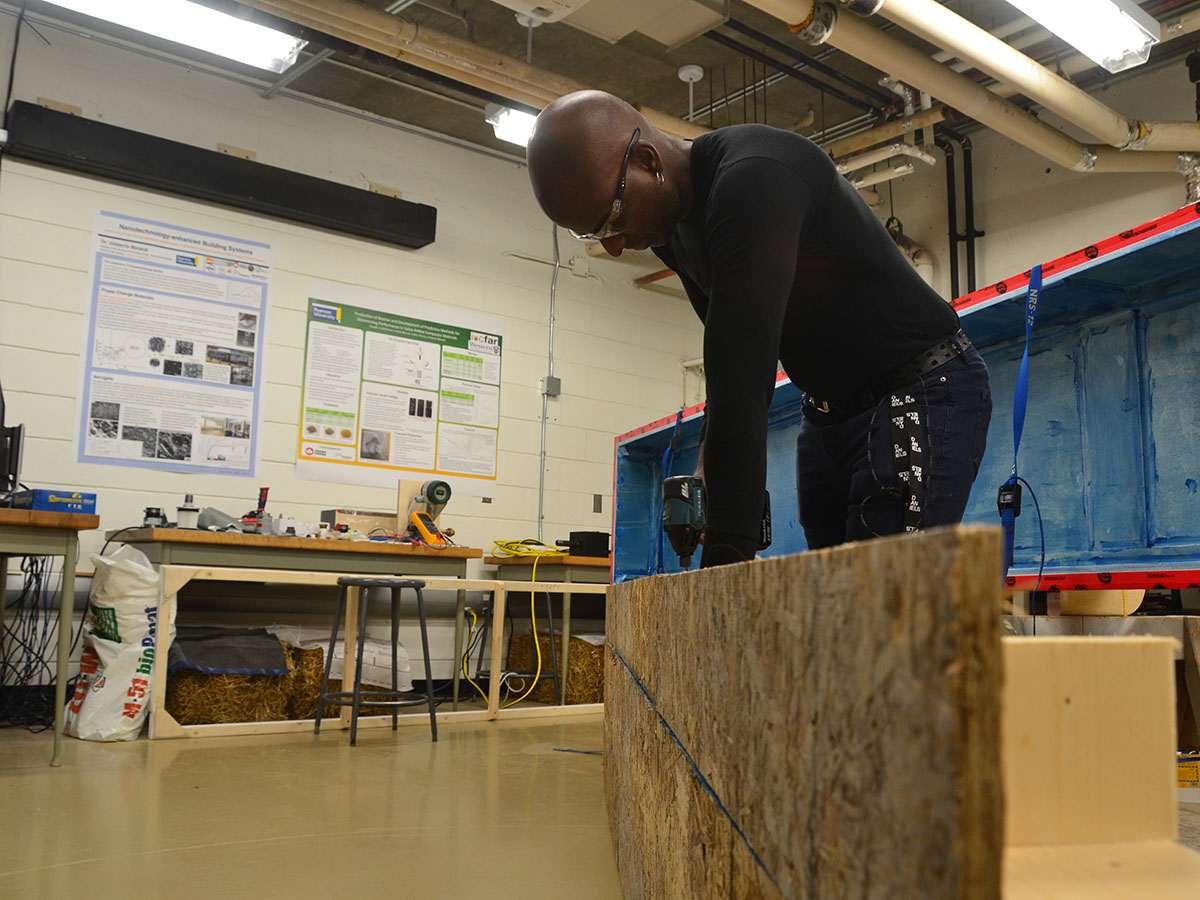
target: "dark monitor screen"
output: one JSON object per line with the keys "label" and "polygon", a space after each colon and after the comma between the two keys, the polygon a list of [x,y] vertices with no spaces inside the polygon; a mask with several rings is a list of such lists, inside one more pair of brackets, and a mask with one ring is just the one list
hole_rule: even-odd
{"label": "dark monitor screen", "polygon": [[6,426],[4,415],[5,407],[2,387],[0,387],[0,500],[19,488],[19,481],[24,434],[24,426]]}

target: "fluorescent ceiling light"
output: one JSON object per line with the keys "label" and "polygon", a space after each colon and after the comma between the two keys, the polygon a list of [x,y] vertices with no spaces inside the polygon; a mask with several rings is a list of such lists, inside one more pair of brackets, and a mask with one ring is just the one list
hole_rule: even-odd
{"label": "fluorescent ceiling light", "polygon": [[1115,73],[1145,63],[1149,56],[1151,47],[1160,40],[1160,24],[1131,0],[1008,0],[1012,5],[1076,48],[1081,53],[1109,71]]}
{"label": "fluorescent ceiling light", "polygon": [[529,142],[536,116],[530,113],[512,109],[495,104],[488,104],[485,110],[485,120],[492,125],[497,139],[513,143],[525,147]]}
{"label": "fluorescent ceiling light", "polygon": [[277,73],[283,72],[295,63],[299,51],[306,43],[290,35],[184,0],[48,0],[53,4],[126,27]]}

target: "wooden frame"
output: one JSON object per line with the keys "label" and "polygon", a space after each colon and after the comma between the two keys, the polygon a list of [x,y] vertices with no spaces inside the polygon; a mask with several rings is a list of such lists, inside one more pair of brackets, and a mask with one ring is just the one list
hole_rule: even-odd
{"label": "wooden frame", "polygon": [[[230,567],[165,565],[160,567],[162,582],[158,614],[160,626],[156,635],[154,676],[149,717],[149,739],[303,732],[313,730],[311,720],[300,720],[183,726],[165,710],[166,672],[163,630],[174,620],[180,590],[193,581],[219,581],[336,586],[338,579],[347,573]],[[600,595],[608,590],[607,584],[516,582],[423,577],[425,590],[478,591],[493,593],[495,600],[492,611],[491,658],[498,662],[503,656],[503,628],[507,592],[587,593]],[[439,724],[507,719],[593,714],[603,709],[602,703],[504,710],[500,708],[500,679],[492,678],[489,685],[488,709],[441,712],[436,713]],[[399,716],[399,724],[406,726],[429,725],[427,711]],[[346,622],[357,622],[359,590],[348,591]],[[391,715],[359,718],[359,728],[391,726]],[[344,639],[345,659],[352,659],[356,651],[356,635],[353,628],[347,628]],[[349,728],[351,710],[345,706],[336,720],[328,721],[344,730]]]}

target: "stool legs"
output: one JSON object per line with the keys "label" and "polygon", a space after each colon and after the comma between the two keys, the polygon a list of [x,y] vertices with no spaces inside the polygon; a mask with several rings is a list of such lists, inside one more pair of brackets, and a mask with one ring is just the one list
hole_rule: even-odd
{"label": "stool legs", "polygon": [[[399,611],[401,588],[392,588],[391,593],[391,635],[392,657],[392,681],[391,688],[394,693],[398,691],[398,645],[399,623]],[[398,724],[398,708],[394,707],[392,711],[392,721],[393,731],[397,730]]]}
{"label": "stool legs", "polygon": [[366,628],[369,593],[362,588],[356,588],[359,592],[359,613],[357,650],[354,679],[351,724],[350,746],[355,746],[356,738],[357,724],[361,700],[361,684]]}
{"label": "stool legs", "polygon": [[426,692],[430,717],[430,723],[433,743],[437,741],[437,726],[429,648],[427,633],[426,620],[422,589],[416,587],[417,602],[422,642],[426,680]]}
{"label": "stool legs", "polygon": [[[340,587],[338,594],[338,603],[329,644],[326,655],[322,681],[318,698],[314,727],[314,734],[319,733],[328,686],[332,661],[336,645],[337,635],[345,608],[347,593],[347,587]],[[346,667],[344,663],[344,675]]]}

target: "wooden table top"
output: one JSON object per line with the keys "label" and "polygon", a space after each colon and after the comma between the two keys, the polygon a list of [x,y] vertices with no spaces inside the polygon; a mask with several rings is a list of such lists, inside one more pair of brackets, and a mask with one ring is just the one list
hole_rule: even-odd
{"label": "wooden table top", "polygon": [[292,549],[405,556],[440,557],[464,559],[479,558],[483,555],[481,549],[457,546],[437,548],[377,541],[355,541],[252,534],[233,532],[215,532],[203,530],[145,527],[119,533],[115,530],[107,532],[106,537],[125,543],[187,543],[261,548]]}
{"label": "wooden table top", "polygon": [[99,525],[99,516],[92,514],[82,514],[23,509],[0,508],[0,525],[23,526],[66,529],[80,531],[96,529]]}
{"label": "wooden table top", "polygon": [[484,563],[488,565],[532,565],[536,558],[538,566],[557,566],[570,565],[611,568],[611,559],[607,557],[586,557],[567,555],[548,555],[546,556],[522,556],[500,557],[489,556],[484,558]]}

